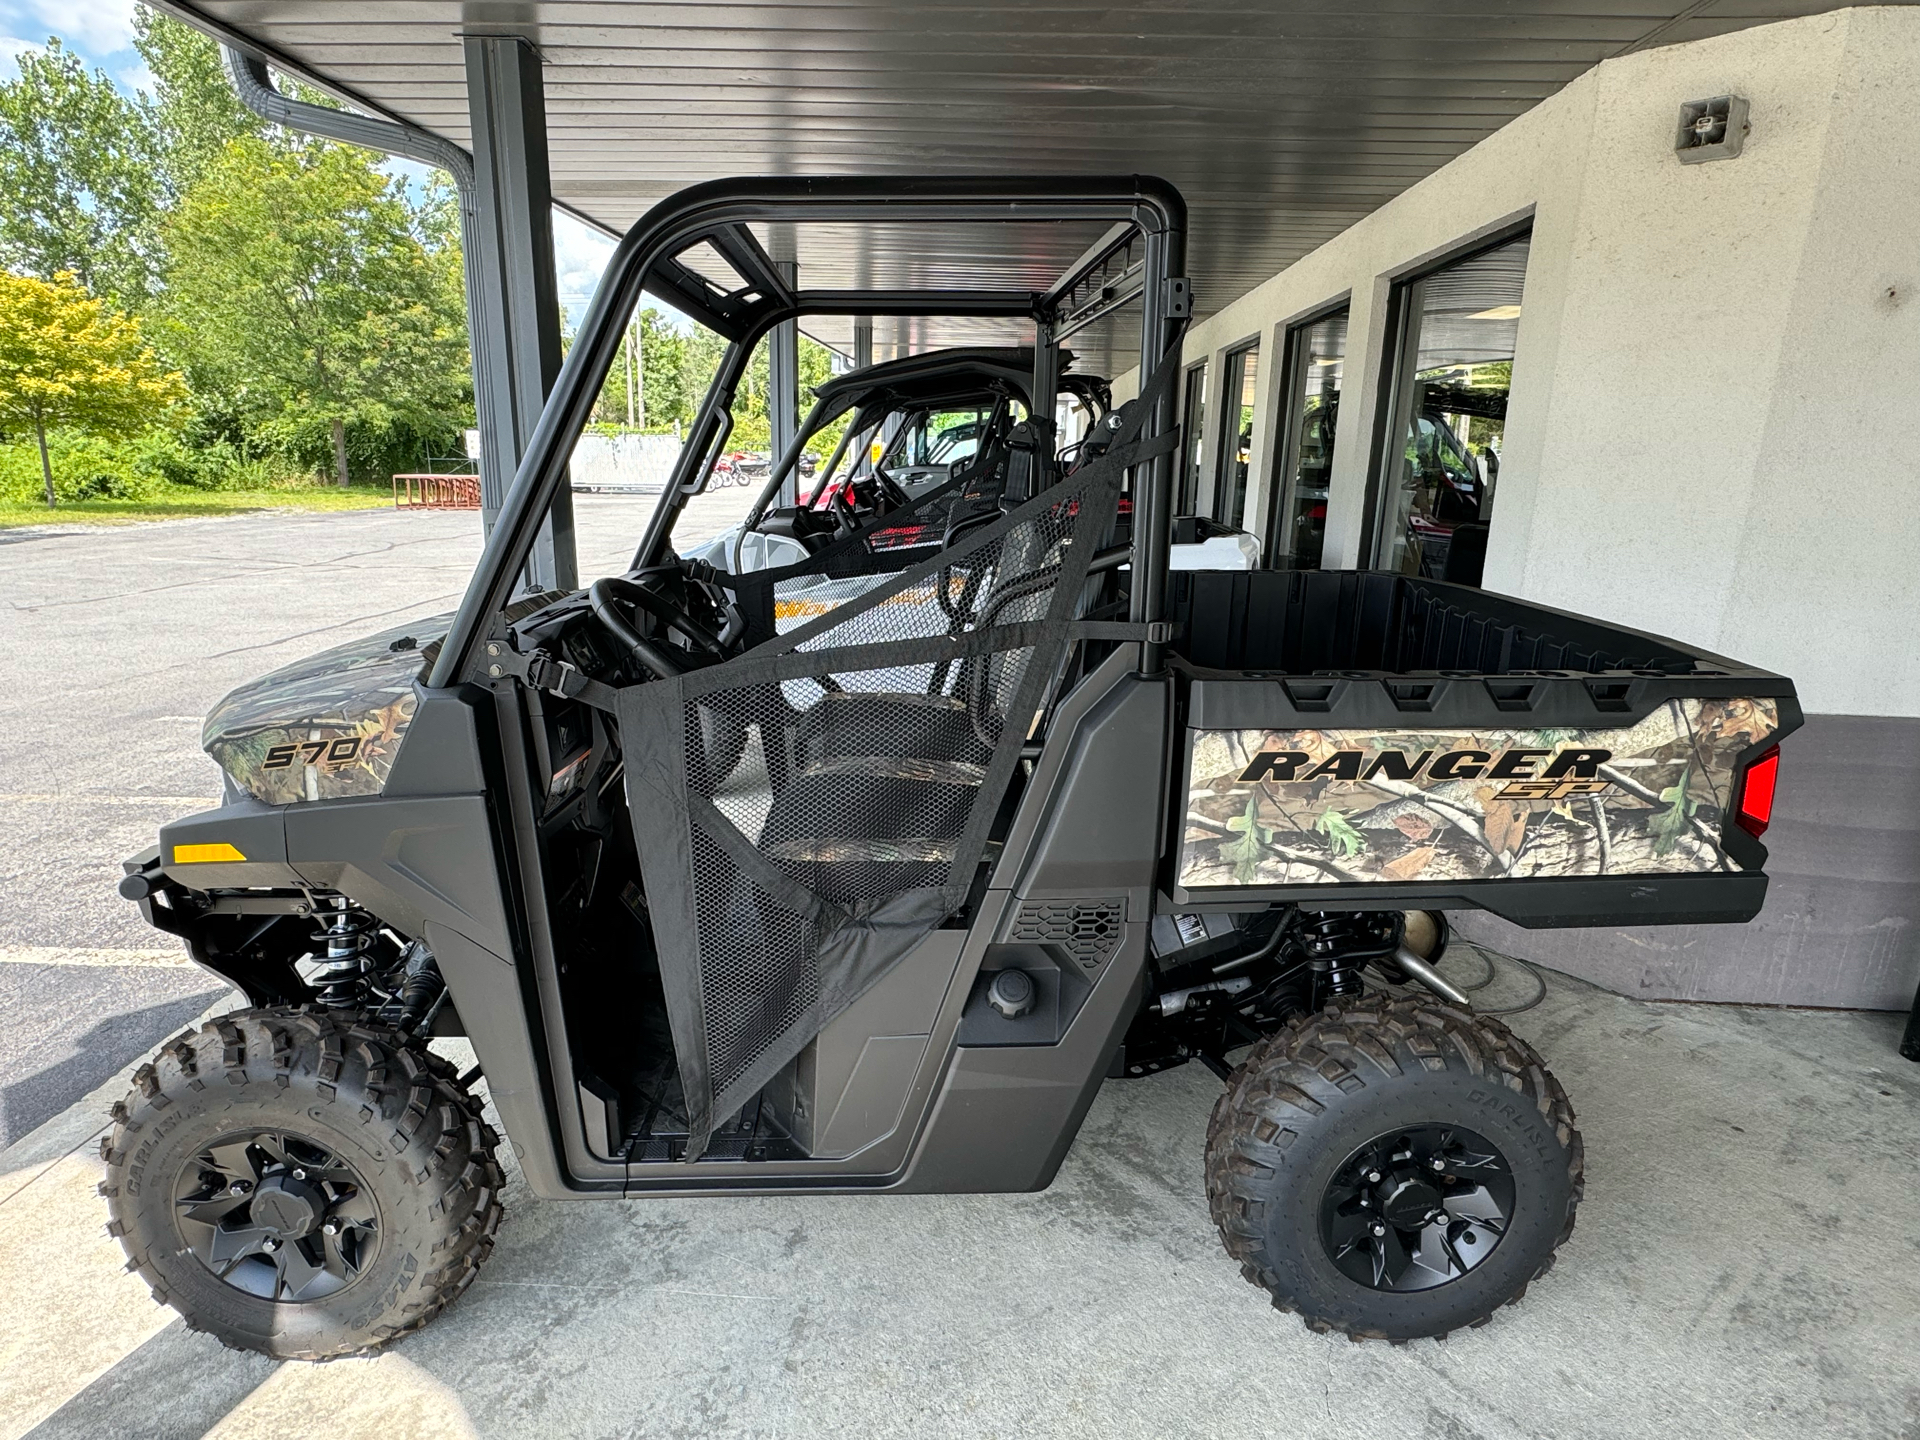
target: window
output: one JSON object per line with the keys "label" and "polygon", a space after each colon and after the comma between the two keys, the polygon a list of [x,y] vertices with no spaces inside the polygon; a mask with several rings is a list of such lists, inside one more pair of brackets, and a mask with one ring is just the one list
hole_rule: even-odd
{"label": "window", "polygon": [[1258,380],[1259,351],[1257,342],[1230,353],[1226,358],[1221,454],[1215,493],[1215,519],[1231,528],[1240,529],[1245,519],[1253,420]]}
{"label": "window", "polygon": [[1388,438],[1380,456],[1374,563],[1380,568],[1477,585],[1481,581],[1487,534],[1494,508],[1529,244],[1525,235],[1471,255],[1398,288],[1396,302],[1400,330]]}
{"label": "window", "polygon": [[921,467],[950,464],[973,455],[977,451],[978,437],[991,413],[990,409],[975,407],[962,410],[922,412],[895,436],[885,463],[889,467]]}
{"label": "window", "polygon": [[[868,449],[871,462],[886,470],[893,481],[915,498],[948,481],[952,466],[977,454],[981,435],[987,431],[994,409],[990,404],[950,410],[923,411],[904,417],[892,416],[888,423],[899,425],[890,441],[875,440]],[[1025,418],[1024,406],[1011,401],[1011,412],[1018,418]]]}
{"label": "window", "polygon": [[933,435],[928,454],[930,463],[951,464],[977,454],[979,435],[984,423],[977,418],[969,418],[939,431]]}
{"label": "window", "polygon": [[1199,495],[1206,402],[1207,365],[1202,363],[1187,370],[1182,426],[1184,452],[1174,511],[1176,515],[1191,515],[1196,513]]}
{"label": "window", "polygon": [[1339,402],[1347,343],[1349,312],[1344,306],[1337,311],[1289,329],[1286,337],[1287,398],[1281,442],[1276,448],[1280,485],[1272,515],[1266,551],[1274,568],[1318,569],[1321,565]]}

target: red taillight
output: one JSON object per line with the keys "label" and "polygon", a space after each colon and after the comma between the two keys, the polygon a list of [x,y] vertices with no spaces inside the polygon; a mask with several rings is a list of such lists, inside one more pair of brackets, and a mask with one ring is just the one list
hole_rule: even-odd
{"label": "red taillight", "polygon": [[1747,768],[1736,819],[1740,827],[1756,837],[1762,835],[1769,825],[1775,797],[1780,750],[1776,746],[1751,763]]}

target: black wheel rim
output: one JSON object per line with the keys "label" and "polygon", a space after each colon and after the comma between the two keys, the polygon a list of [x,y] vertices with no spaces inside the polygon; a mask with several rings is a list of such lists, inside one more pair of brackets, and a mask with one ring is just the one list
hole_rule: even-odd
{"label": "black wheel rim", "polygon": [[330,1296],[353,1284],[372,1262],[379,1244],[378,1213],[369,1188],[352,1166],[318,1144],[283,1130],[227,1134],[204,1148],[184,1165],[174,1188],[175,1221],[189,1251],[222,1282],[255,1297],[274,1301],[305,1302]]}
{"label": "black wheel rim", "polygon": [[1477,1133],[1458,1126],[1429,1124],[1387,1131],[1360,1147],[1337,1169],[1323,1196],[1320,1209],[1321,1240],[1336,1267],[1350,1279],[1370,1289],[1407,1292],[1431,1289],[1460,1279],[1491,1256],[1508,1230],[1514,1211],[1515,1187],[1511,1168],[1499,1149]]}

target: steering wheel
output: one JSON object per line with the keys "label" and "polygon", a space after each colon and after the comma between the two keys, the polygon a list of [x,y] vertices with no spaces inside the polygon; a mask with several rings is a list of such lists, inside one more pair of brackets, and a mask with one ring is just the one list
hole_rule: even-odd
{"label": "steering wheel", "polygon": [[860,522],[849,497],[847,487],[834,490],[829,504],[834,517],[836,538],[844,538],[858,530]]}
{"label": "steering wheel", "polygon": [[[745,617],[720,586],[688,567],[667,565],[634,572],[624,577],[604,577],[587,588],[590,605],[598,621],[641,665],[663,679],[682,674],[687,667],[659,643],[644,636],[622,609],[623,605],[648,612],[661,622],[662,629],[677,632],[689,642],[689,648],[718,660],[727,658],[745,630]],[[656,581],[671,576],[682,576],[688,584],[700,586],[722,618],[722,627],[718,634],[689,613],[684,603],[659,589]]]}
{"label": "steering wheel", "polygon": [[876,466],[872,472],[879,498],[885,501],[888,512],[909,507],[913,503],[912,499],[887,471]]}

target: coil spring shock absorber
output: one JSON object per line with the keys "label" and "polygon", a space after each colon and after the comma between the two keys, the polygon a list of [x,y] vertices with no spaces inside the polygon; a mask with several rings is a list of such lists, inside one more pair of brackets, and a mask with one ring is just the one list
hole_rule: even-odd
{"label": "coil spring shock absorber", "polygon": [[1357,961],[1366,958],[1365,952],[1377,948],[1361,923],[1361,917],[1350,912],[1319,912],[1302,913],[1301,940],[1308,958],[1311,977],[1310,1004],[1315,1011],[1333,999],[1362,993],[1364,988]]}
{"label": "coil spring shock absorber", "polygon": [[354,906],[343,896],[325,924],[310,936],[316,942],[324,942],[325,950],[319,958],[319,967],[310,979],[319,1003],[330,1008],[362,1008],[369,998],[368,955],[376,943],[376,922],[369,913]]}

